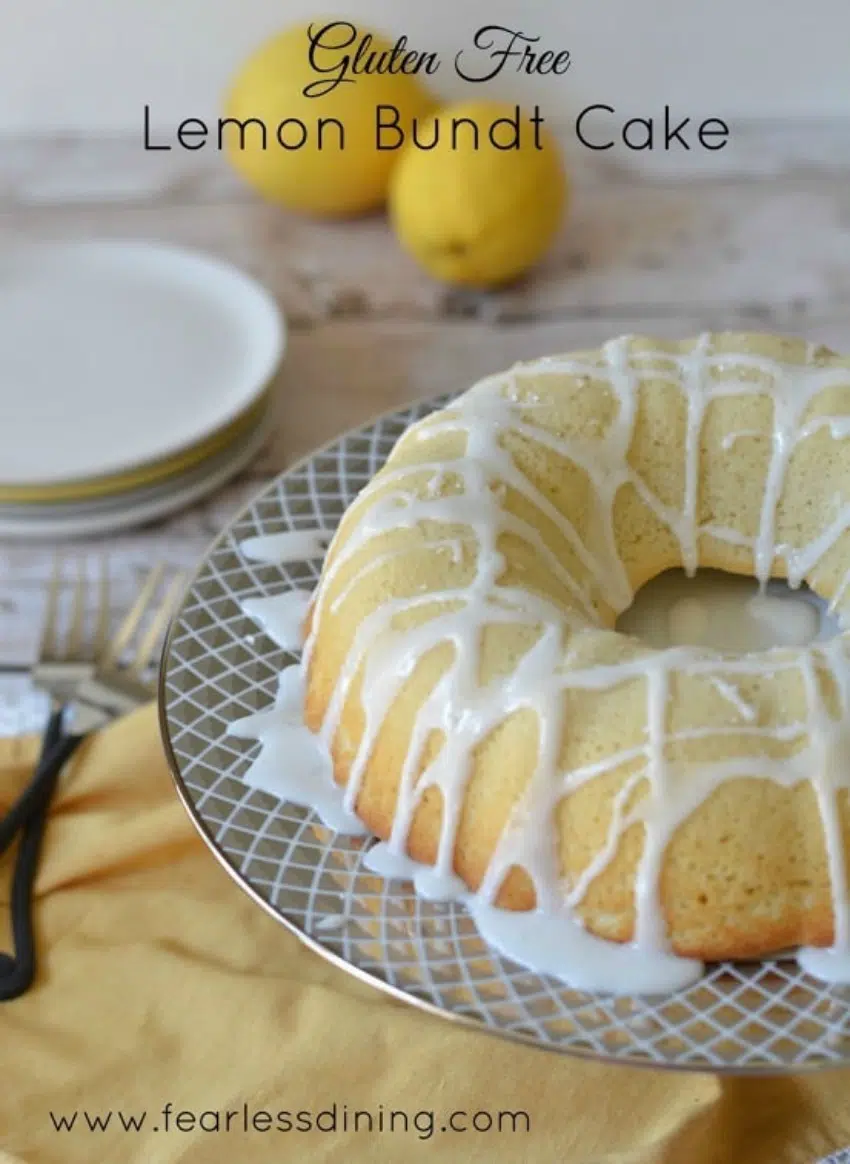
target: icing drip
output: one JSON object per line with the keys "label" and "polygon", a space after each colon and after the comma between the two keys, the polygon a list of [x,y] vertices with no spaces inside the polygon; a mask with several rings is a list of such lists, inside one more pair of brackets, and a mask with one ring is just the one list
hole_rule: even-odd
{"label": "icing drip", "polygon": [[347,920],[345,916],[341,914],[330,914],[319,919],[314,928],[319,931],[329,931],[341,929],[345,925]]}
{"label": "icing drip", "polygon": [[667,993],[687,987],[697,981],[704,971],[702,963],[674,957],[662,951],[610,943],[591,934],[565,909],[550,913],[537,910],[521,912],[504,910],[488,904],[480,894],[469,893],[458,877],[435,883],[430,868],[393,852],[380,842],[363,857],[363,865],[380,876],[412,881],[417,894],[431,900],[460,900],[470,912],[481,937],[501,954],[541,974],[548,974],[566,981],[575,989],[614,994],[644,994]]}
{"label": "icing drip", "polygon": [[[759,529],[754,546],[755,576],[764,587],[771,576],[777,548],[774,532],[777,508],[788,465],[795,446],[795,429],[811,398],[808,392],[802,391],[796,393],[787,390],[791,385],[791,377],[781,376],[776,379],[777,390],[773,396],[774,415],[773,422],[772,453],[765,484]],[[811,362],[814,349],[810,344],[807,350],[807,363]],[[794,585],[789,569],[789,584]]]}
{"label": "icing drip", "polygon": [[744,430],[734,431],[727,434],[721,439],[721,447],[724,451],[728,451],[734,447],[738,440],[746,438],[761,438],[762,434],[758,429],[746,429]]}
{"label": "icing drip", "polygon": [[[832,889],[836,937],[831,951],[802,951],[801,963],[814,974],[850,981],[850,914],[837,795],[850,784],[844,734],[847,671],[846,638],[732,657],[710,645],[675,645],[603,665],[578,665],[577,643],[606,626],[601,610],[622,613],[635,597],[615,537],[614,505],[621,488],[629,485],[675,537],[686,573],[697,569],[701,538],[708,536],[750,551],[763,600],[751,613],[773,623],[767,583],[778,565],[797,588],[850,527],[850,505],[841,507],[809,545],[776,544],[777,513],[791,459],[800,442],[824,427],[835,441],[850,437],[850,418],[838,416],[801,424],[809,405],[821,391],[850,384],[848,370],[815,363],[811,347],[805,367],[789,367],[748,352],[714,354],[705,335],[688,354],[631,350],[629,336],[605,345],[602,361],[590,355],[542,360],[479,383],[451,406],[414,426],[404,440],[424,442],[443,434],[463,438],[462,451],[444,462],[390,465],[363,490],[347,516],[345,535],[332,549],[315,603],[302,663],[307,672],[323,621],[398,551],[378,543],[401,528],[428,528],[423,547],[474,567],[473,577],[443,590],[391,596],[359,620],[317,735],[326,757],[356,676],[360,676],[363,721],[344,792],[344,810],[352,816],[378,735],[407,678],[435,643],[450,643],[453,659],[418,709],[401,771],[391,837],[368,857],[385,874],[403,867],[410,824],[426,789],[438,790],[443,806],[436,864],[416,882],[424,894],[457,893],[453,864],[460,816],[476,750],[509,716],[524,709],[538,717],[537,765],[496,846],[477,894],[467,899],[485,937],[507,952],[527,945],[539,915],[564,923],[574,955],[564,976],[574,985],[625,992],[667,990],[692,982],[700,965],[669,953],[660,878],[665,849],[680,825],[724,782],[747,776],[771,779],[786,788],[811,779],[821,815]],[[701,438],[708,406],[716,399],[769,394],[774,402],[773,436],[756,534],[750,537],[715,523],[699,524],[698,495]],[[568,771],[559,767],[568,691],[612,691],[630,681],[644,685],[647,731],[644,743]],[[627,462],[637,423],[639,388],[645,376],[680,387],[685,399],[684,493],[678,508],[661,501]],[[633,769],[615,798],[605,842],[572,885],[561,880],[553,820],[560,801],[583,784],[628,765]],[[626,830],[640,824],[644,847],[636,879],[634,943],[622,947],[599,941],[579,928],[577,911],[592,883],[613,861]],[[602,435],[587,440],[553,434],[536,418],[546,399],[528,394],[523,380],[551,374],[606,381],[617,403],[616,417]],[[593,547],[524,472],[502,440],[507,432],[578,467],[592,484]],[[738,687],[749,677],[767,678],[799,670],[809,695],[807,721],[764,727]],[[671,730],[668,697],[677,676],[702,677],[728,708],[728,721],[717,727]],[[510,673],[481,687],[479,677],[484,631],[498,625],[534,631],[532,643]],[[501,541],[518,539],[545,564],[564,597],[558,600],[509,583]],[[671,746],[723,733],[765,740],[765,749],[730,759],[687,762],[687,780]],[[524,870],[534,887],[538,908],[529,915],[492,909],[502,883],[514,865]],[[821,694],[825,674],[841,694],[841,716],[834,721]],[[794,741],[797,751],[779,760],[766,745],[771,741]],[[810,637],[810,617],[805,613],[790,638],[796,645]],[[425,750],[434,733],[441,733],[443,746],[423,769]],[[532,510],[551,532],[545,541],[536,523],[518,514]],[[551,965],[542,938],[536,968]],[[604,960],[586,954],[587,942],[606,951]],[[724,449],[752,432],[743,430],[724,439]],[[413,488],[413,476],[424,475],[427,485]]]}
{"label": "icing drip", "polygon": [[709,345],[709,336],[704,334],[699,339],[692,352],[683,358],[683,383],[688,407],[686,437],[685,478],[684,496],[680,527],[676,531],[681,549],[682,565],[687,575],[691,577],[696,573],[698,562],[698,536],[697,513],[699,474],[699,444],[705,411],[709,398],[706,383],[707,370],[706,357]]}
{"label": "icing drip", "polygon": [[261,749],[243,777],[247,785],[283,800],[314,809],[324,824],[338,833],[357,836],[367,833],[366,827],[343,806],[341,792],[333,781],[331,757],[304,723],[304,681],[301,667],[293,664],[281,673],[277,698],[273,709],[242,718],[228,725],[227,734],[237,738],[261,741]]}
{"label": "icing drip", "polygon": [[756,710],[742,699],[739,690],[733,685],[718,677],[712,677],[711,682],[716,691],[732,705],[745,721],[750,722],[754,721],[757,715]]}
{"label": "icing drip", "polygon": [[486,905],[474,897],[469,900],[469,908],[481,937],[505,956],[539,973],[550,974],[567,982],[573,989],[618,995],[647,994],[667,994],[687,987],[698,981],[704,971],[703,963],[677,957],[649,946],[620,945],[603,940],[589,933],[570,915],[547,915],[537,911],[510,911]]}
{"label": "icing drip", "polygon": [[665,809],[670,799],[668,788],[669,778],[666,754],[666,725],[669,673],[666,663],[652,665],[647,675],[647,703],[648,713],[646,758],[650,787],[649,795],[640,807],[640,815],[645,825],[644,847],[637,873],[635,891],[636,904],[635,943],[640,950],[665,950],[667,946],[666,929],[660,901],[660,871],[668,835]]}
{"label": "icing drip", "polygon": [[308,609],[311,596],[308,592],[293,590],[271,597],[256,597],[243,600],[242,605],[244,613],[258,623],[269,637],[282,649],[289,651],[300,649],[304,638],[303,625]]}
{"label": "icing drip", "polygon": [[317,529],[287,531],[279,534],[255,537],[243,540],[238,547],[245,558],[258,562],[280,564],[300,561],[323,557],[330,538],[329,534]]}
{"label": "icing drip", "polygon": [[363,857],[364,867],[385,878],[412,880],[418,894],[426,899],[446,901],[464,898],[467,894],[466,885],[455,875],[440,875],[431,867],[414,862],[405,855],[395,852],[386,844],[379,842],[370,849]]}

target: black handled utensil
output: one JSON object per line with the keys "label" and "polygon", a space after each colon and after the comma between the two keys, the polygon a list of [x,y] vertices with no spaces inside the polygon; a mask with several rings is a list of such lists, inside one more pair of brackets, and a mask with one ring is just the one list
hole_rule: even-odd
{"label": "black handled utensil", "polygon": [[10,848],[17,836],[19,843],[13,867],[11,891],[11,925],[13,941],[13,953],[0,952],[0,1001],[7,1001],[22,995],[30,986],[35,976],[36,964],[33,916],[33,894],[38,861],[51,801],[62,769],[80,742],[81,737],[63,733],[63,708],[58,708],[52,712],[43,737],[40,756],[33,779],[0,823],[0,855]]}

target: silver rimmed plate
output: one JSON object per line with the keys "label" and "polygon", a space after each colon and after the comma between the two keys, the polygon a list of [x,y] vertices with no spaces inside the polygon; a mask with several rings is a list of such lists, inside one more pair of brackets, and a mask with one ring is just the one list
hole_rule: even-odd
{"label": "silver rimmed plate", "polygon": [[446,401],[442,398],[382,417],[314,454],[266,488],[216,541],[199,568],[172,627],[164,656],[161,683],[161,725],[179,793],[202,835],[242,888],[318,953],[379,988],[424,1009],[489,1033],[533,1043],[548,1050],[625,1064],[743,1074],[793,1072],[850,1064],[850,993],[813,981],[791,959],[712,967],[697,985],[665,998],[615,998],[578,992],[500,956],[483,942],[463,904],[422,901],[408,882],[381,879],[361,864],[369,839],[336,836],[310,811],[248,787],[242,778],[260,745],[225,735],[229,723],[272,704],[280,670],[293,659],[262,635],[242,612],[241,599],[313,587],[320,573],[320,559],[271,566],[244,560],[238,548],[243,539],[296,529],[333,531],[346,507],[380,467],[406,426]]}

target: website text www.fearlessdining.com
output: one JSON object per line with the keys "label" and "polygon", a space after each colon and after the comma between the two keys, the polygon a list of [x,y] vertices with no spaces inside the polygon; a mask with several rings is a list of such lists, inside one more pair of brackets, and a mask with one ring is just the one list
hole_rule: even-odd
{"label": "website text www.fearlessdining.com", "polygon": [[388,1109],[381,1105],[373,1109],[354,1109],[335,1103],[318,1110],[272,1110],[248,1106],[226,1110],[191,1110],[166,1102],[160,1109],[131,1112],[115,1109],[95,1112],[83,1109],[62,1113],[49,1111],[49,1119],[55,1132],[64,1134],[117,1132],[133,1134],[146,1133],[275,1133],[392,1133],[413,1135],[425,1141],[440,1133],[530,1133],[530,1117],[526,1111],[450,1110],[443,1113],[427,1109],[414,1110]]}

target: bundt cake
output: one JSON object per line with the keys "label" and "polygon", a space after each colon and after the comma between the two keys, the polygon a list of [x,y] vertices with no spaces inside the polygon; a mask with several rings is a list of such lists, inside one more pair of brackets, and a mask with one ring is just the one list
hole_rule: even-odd
{"label": "bundt cake", "polygon": [[656,947],[701,960],[756,957],[797,945],[847,947],[850,787],[848,634],[798,647],[741,653],[698,647],[654,648],[614,627],[646,581],[677,565],[691,574],[704,567],[810,587],[842,617],[850,601],[850,360],[797,339],[722,332],[680,342],[625,336],[592,351],[531,361],[481,381],[446,407],[408,428],[379,472],[346,512],[327,554],[307,620],[304,658],[307,725],[327,743],[347,806],[395,851],[458,877],[482,899],[513,911],[571,911],[588,932],[607,939]]}

